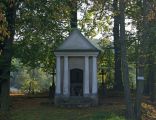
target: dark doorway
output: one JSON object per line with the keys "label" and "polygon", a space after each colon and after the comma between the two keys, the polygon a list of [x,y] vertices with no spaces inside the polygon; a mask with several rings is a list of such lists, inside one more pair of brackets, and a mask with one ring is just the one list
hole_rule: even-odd
{"label": "dark doorway", "polygon": [[73,96],[82,96],[83,94],[83,70],[79,69],[74,69],[70,70],[70,95]]}

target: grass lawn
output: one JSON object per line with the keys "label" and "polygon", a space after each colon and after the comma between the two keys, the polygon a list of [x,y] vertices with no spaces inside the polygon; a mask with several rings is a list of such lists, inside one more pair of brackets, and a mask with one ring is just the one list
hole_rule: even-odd
{"label": "grass lawn", "polygon": [[124,106],[118,103],[119,101],[118,99],[118,102],[114,101],[112,101],[106,104],[102,104],[96,107],[82,108],[67,108],[55,107],[54,105],[46,104],[48,100],[49,99],[43,98],[35,98],[31,99],[25,98],[13,98],[12,102],[13,101],[10,115],[11,119],[12,120],[125,120],[123,116],[123,112]]}
{"label": "grass lawn", "polygon": [[[9,113],[4,113],[0,112],[0,120],[125,120],[124,117],[125,106],[124,103],[123,98],[119,97],[110,97],[104,98],[100,100],[100,105],[95,107],[83,108],[71,108],[57,107],[52,104],[48,104],[49,99],[45,98],[34,98],[20,97],[14,96],[11,101],[12,101],[11,109]],[[156,103],[152,103],[147,99],[142,100],[144,101],[142,105],[142,120],[156,120]]]}

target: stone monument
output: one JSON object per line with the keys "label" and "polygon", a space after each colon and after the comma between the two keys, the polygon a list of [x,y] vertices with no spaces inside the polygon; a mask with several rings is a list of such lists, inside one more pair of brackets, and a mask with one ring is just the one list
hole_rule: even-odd
{"label": "stone monument", "polygon": [[76,29],[75,29],[59,47],[55,50],[56,60],[56,75],[55,100],[55,104],[58,105],[67,105],[65,104],[71,105],[69,104],[80,105],[85,104],[92,105],[96,105],[98,102],[98,93],[97,72],[97,58],[99,51],[96,47],[92,44],[81,34],[80,30]]}

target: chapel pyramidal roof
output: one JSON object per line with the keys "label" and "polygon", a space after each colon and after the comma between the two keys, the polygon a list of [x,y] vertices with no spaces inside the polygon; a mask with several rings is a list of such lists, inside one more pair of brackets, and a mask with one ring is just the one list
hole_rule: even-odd
{"label": "chapel pyramidal roof", "polygon": [[65,51],[63,52],[68,51],[72,51],[70,52],[75,51],[73,52],[78,51],[99,51],[88,39],[83,36],[79,29],[74,29],[73,32],[70,33],[70,34],[56,50],[57,52],[61,51],[59,52]]}

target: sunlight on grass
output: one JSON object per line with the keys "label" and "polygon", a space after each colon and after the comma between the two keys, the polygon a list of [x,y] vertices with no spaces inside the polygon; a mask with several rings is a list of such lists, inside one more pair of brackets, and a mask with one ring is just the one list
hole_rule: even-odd
{"label": "sunlight on grass", "polygon": [[[156,118],[156,109],[154,108],[155,107],[146,103],[142,103],[142,106],[143,110],[142,108],[143,117],[148,119],[149,120],[155,120]],[[150,118],[152,119],[149,119]]]}
{"label": "sunlight on grass", "polygon": [[24,96],[24,94],[22,93],[10,93],[10,96]]}

